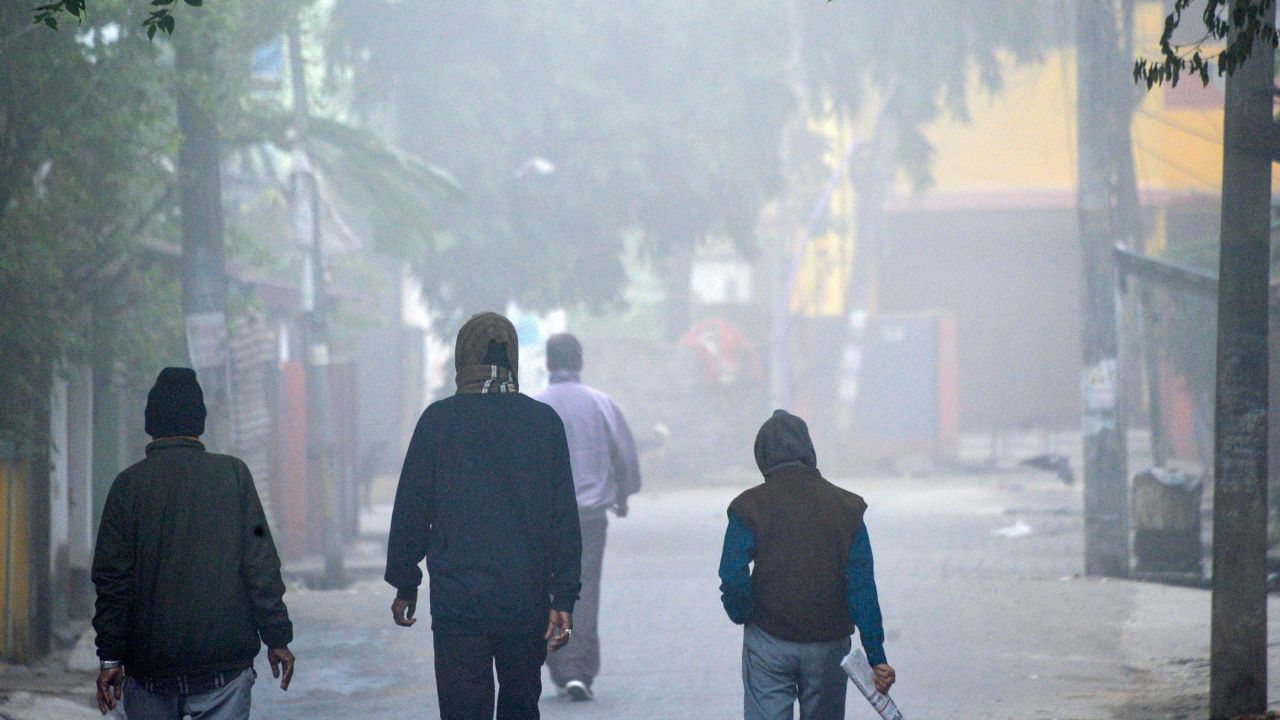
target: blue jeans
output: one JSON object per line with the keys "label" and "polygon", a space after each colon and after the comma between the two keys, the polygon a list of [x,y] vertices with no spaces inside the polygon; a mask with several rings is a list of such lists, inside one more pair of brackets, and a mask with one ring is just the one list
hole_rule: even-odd
{"label": "blue jeans", "polygon": [[123,701],[125,713],[129,720],[181,720],[188,715],[194,720],[247,720],[250,715],[251,692],[257,673],[250,667],[212,690],[191,695],[163,693],[154,691],[132,677],[126,678]]}
{"label": "blue jeans", "polygon": [[799,700],[801,720],[844,720],[848,678],[839,664],[851,647],[850,638],[820,643],[797,643],[781,640],[748,623],[744,630],[743,669],[745,720],[791,720],[794,716],[794,706]]}

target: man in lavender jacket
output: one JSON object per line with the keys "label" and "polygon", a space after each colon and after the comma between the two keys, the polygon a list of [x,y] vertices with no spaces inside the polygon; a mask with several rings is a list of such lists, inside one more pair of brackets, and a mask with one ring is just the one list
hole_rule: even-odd
{"label": "man in lavender jacket", "polygon": [[612,510],[617,517],[626,517],[628,497],[640,489],[640,477],[635,444],[622,413],[607,395],[581,382],[582,346],[574,336],[566,333],[554,335],[547,341],[546,354],[550,386],[535,398],[556,409],[565,427],[577,499],[582,538],[581,591],[574,618],[574,640],[546,661],[553,683],[575,700],[591,700],[591,685],[600,668],[600,646],[597,625],[603,555],[608,525],[607,511]]}

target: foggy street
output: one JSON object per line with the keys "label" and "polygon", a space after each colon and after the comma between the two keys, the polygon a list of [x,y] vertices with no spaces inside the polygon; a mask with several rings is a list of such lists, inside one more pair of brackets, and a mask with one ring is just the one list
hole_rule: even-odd
{"label": "foggy street", "polygon": [[[1200,590],[1080,578],[1080,492],[1043,475],[970,477],[857,479],[840,483],[865,495],[886,627],[888,656],[900,675],[893,694],[907,717],[1101,719],[1202,717],[1208,665],[1209,593]],[[595,685],[596,701],[577,704],[544,689],[543,718],[673,719],[741,717],[740,632],[720,610],[716,572],[727,504],[738,489],[720,487],[643,493],[635,498],[630,518],[611,520],[601,615],[604,668]],[[292,590],[286,597],[297,626],[298,675],[287,695],[272,686],[262,656],[255,693],[255,718],[436,718],[428,618],[408,630],[393,626],[387,609],[394,591],[371,578],[343,592]],[[850,686],[849,718],[871,718],[874,714]],[[1280,676],[1274,654],[1271,673],[1273,694]],[[1272,628],[1280,613],[1273,599]]]}
{"label": "foggy street", "polygon": [[[0,0],[0,720],[124,720],[112,689],[131,687],[130,720],[173,720],[174,713],[274,720],[477,719],[491,704],[483,674],[500,658],[508,692],[502,715],[567,720],[719,720],[838,715],[873,720],[887,692],[910,720],[1280,720],[1280,430],[1280,142],[1280,0],[848,0],[436,2],[424,0]],[[840,673],[845,640],[857,627],[873,680]],[[544,622],[561,654],[540,667]],[[268,663],[294,671],[284,692]]]}
{"label": "foggy street", "polygon": [[[1204,717],[1208,670],[1210,593],[1203,590],[1080,577],[1081,492],[1040,473],[920,478],[859,478],[839,483],[865,496],[887,637],[886,651],[900,678],[892,693],[906,717],[1074,720],[1175,720]],[[740,629],[729,623],[719,604],[716,573],[726,507],[737,486],[647,491],[634,498],[630,517],[611,521],[601,617],[604,665],[592,703],[571,703],[545,684],[543,718],[714,720],[741,717]],[[286,694],[272,684],[264,655],[258,659],[253,717],[274,720],[297,718],[370,720],[437,717],[428,611],[420,606],[421,622],[409,629],[393,627],[388,609],[393,589],[369,573],[346,590],[318,591],[291,585],[286,597],[296,628],[297,676]],[[0,718],[16,720],[92,720],[92,672],[55,672],[11,685],[53,694],[0,696]],[[850,720],[875,717],[851,685],[847,706]],[[1272,654],[1269,671],[1272,694],[1280,687],[1280,664]],[[1273,596],[1269,609],[1272,633],[1280,623],[1280,605]]]}

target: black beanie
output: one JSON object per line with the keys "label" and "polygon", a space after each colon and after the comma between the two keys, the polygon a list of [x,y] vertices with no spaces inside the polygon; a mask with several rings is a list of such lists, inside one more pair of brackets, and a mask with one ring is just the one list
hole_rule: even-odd
{"label": "black beanie", "polygon": [[145,432],[153,438],[182,437],[198,437],[204,433],[206,414],[202,389],[197,380],[195,371],[189,368],[169,367],[162,370],[149,394],[145,414]]}
{"label": "black beanie", "polygon": [[578,372],[582,370],[583,364],[583,352],[581,344],[574,335],[567,333],[559,333],[548,338],[546,346],[546,363],[549,371],[565,371]]}

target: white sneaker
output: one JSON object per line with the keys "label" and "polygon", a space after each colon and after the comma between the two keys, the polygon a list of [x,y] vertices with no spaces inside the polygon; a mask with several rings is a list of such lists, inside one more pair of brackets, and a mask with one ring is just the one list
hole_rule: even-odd
{"label": "white sneaker", "polygon": [[577,680],[572,680],[565,684],[565,691],[573,701],[587,701],[593,699],[593,694],[590,688],[584,682]]}

